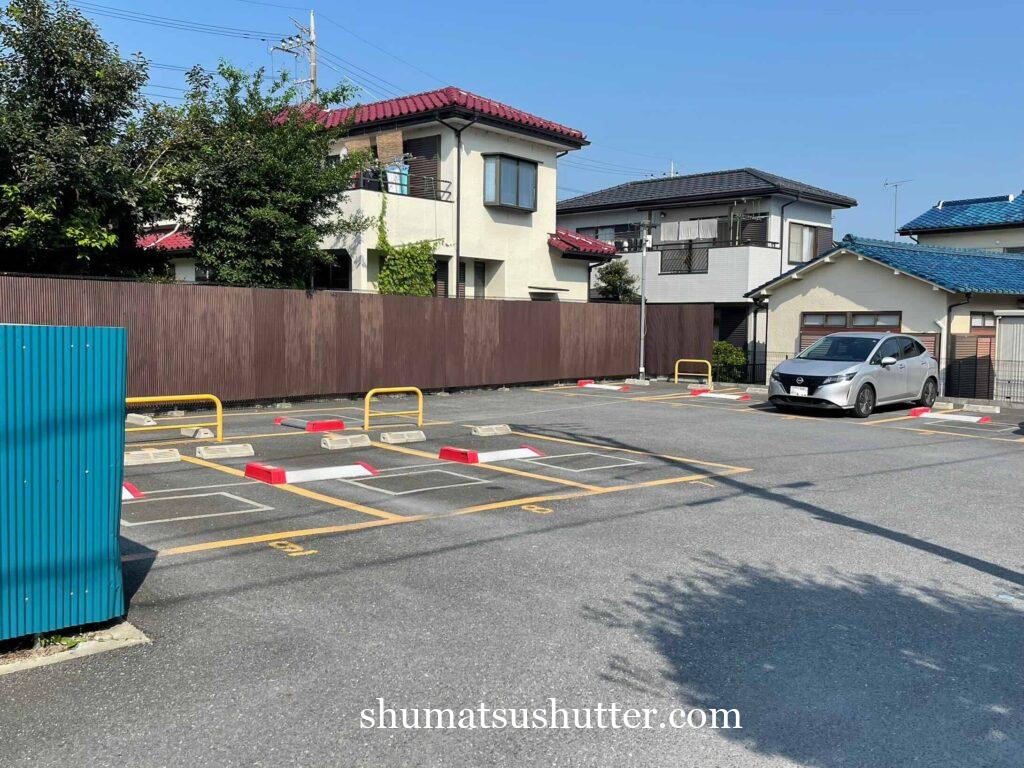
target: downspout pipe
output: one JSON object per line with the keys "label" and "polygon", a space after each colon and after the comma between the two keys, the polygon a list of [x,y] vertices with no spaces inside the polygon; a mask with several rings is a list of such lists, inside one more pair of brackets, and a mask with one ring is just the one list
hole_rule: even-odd
{"label": "downspout pipe", "polygon": [[972,293],[966,292],[963,300],[949,305],[947,309],[946,322],[946,329],[945,354],[939,356],[945,358],[945,372],[943,386],[943,394],[946,394],[945,390],[948,388],[950,371],[950,362],[952,351],[953,334],[952,333],[952,313],[955,308],[968,304],[972,299]]}
{"label": "downspout pipe", "polygon": [[462,132],[477,122],[478,116],[474,114],[473,119],[461,127],[457,128],[439,117],[435,118],[437,122],[452,130],[456,138],[456,149],[457,153],[456,162],[456,218],[455,233],[456,285],[457,290],[459,260],[461,256],[461,179],[462,157]]}

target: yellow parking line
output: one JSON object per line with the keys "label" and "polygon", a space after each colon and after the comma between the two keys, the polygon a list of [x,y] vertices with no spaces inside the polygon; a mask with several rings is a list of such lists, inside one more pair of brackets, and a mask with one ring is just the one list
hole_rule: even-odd
{"label": "yellow parking line", "polygon": [[152,553],[131,553],[122,557],[122,562],[127,562],[229,548],[252,544],[363,530],[402,523],[419,521],[424,517],[398,517],[394,519],[386,519],[366,521],[358,523],[279,532],[226,540],[221,540],[169,548]]}
{"label": "yellow parking line", "polygon": [[[319,493],[289,484],[266,484],[269,487],[335,506],[369,515],[386,520],[394,521],[412,519],[410,518]],[[205,460],[186,456],[182,456],[180,460],[225,473],[234,476],[245,477],[244,471]]]}
{"label": "yellow parking line", "polygon": [[917,417],[906,415],[894,417],[864,422],[860,422],[860,425],[865,426],[872,426],[915,418]]}
{"label": "yellow parking line", "polygon": [[[569,480],[525,471],[486,463],[479,463],[472,466],[508,474],[520,476],[551,483],[559,484],[591,491],[599,490],[600,487]],[[438,457],[430,453],[413,449],[374,442],[370,444],[382,449],[425,458],[437,459]]]}

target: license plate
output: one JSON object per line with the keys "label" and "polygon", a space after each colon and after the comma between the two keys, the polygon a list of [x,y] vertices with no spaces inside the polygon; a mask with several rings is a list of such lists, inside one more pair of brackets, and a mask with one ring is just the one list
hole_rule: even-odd
{"label": "license plate", "polygon": [[809,395],[808,387],[800,386],[791,386],[789,392],[790,395],[795,396],[803,396],[805,397]]}

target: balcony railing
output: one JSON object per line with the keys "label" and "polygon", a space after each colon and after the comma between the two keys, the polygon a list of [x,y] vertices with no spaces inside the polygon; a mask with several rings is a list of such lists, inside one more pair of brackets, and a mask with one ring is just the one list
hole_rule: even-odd
{"label": "balcony railing", "polygon": [[405,172],[370,169],[358,173],[353,179],[353,188],[379,192],[384,191],[390,194],[447,202],[452,202],[451,181]]}

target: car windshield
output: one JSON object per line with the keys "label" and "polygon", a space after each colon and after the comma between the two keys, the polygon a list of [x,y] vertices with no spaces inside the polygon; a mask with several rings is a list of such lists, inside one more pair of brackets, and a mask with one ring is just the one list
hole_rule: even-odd
{"label": "car windshield", "polygon": [[878,341],[877,339],[868,337],[844,336],[833,335],[820,339],[797,356],[798,358],[814,360],[854,362],[862,362],[866,360]]}

